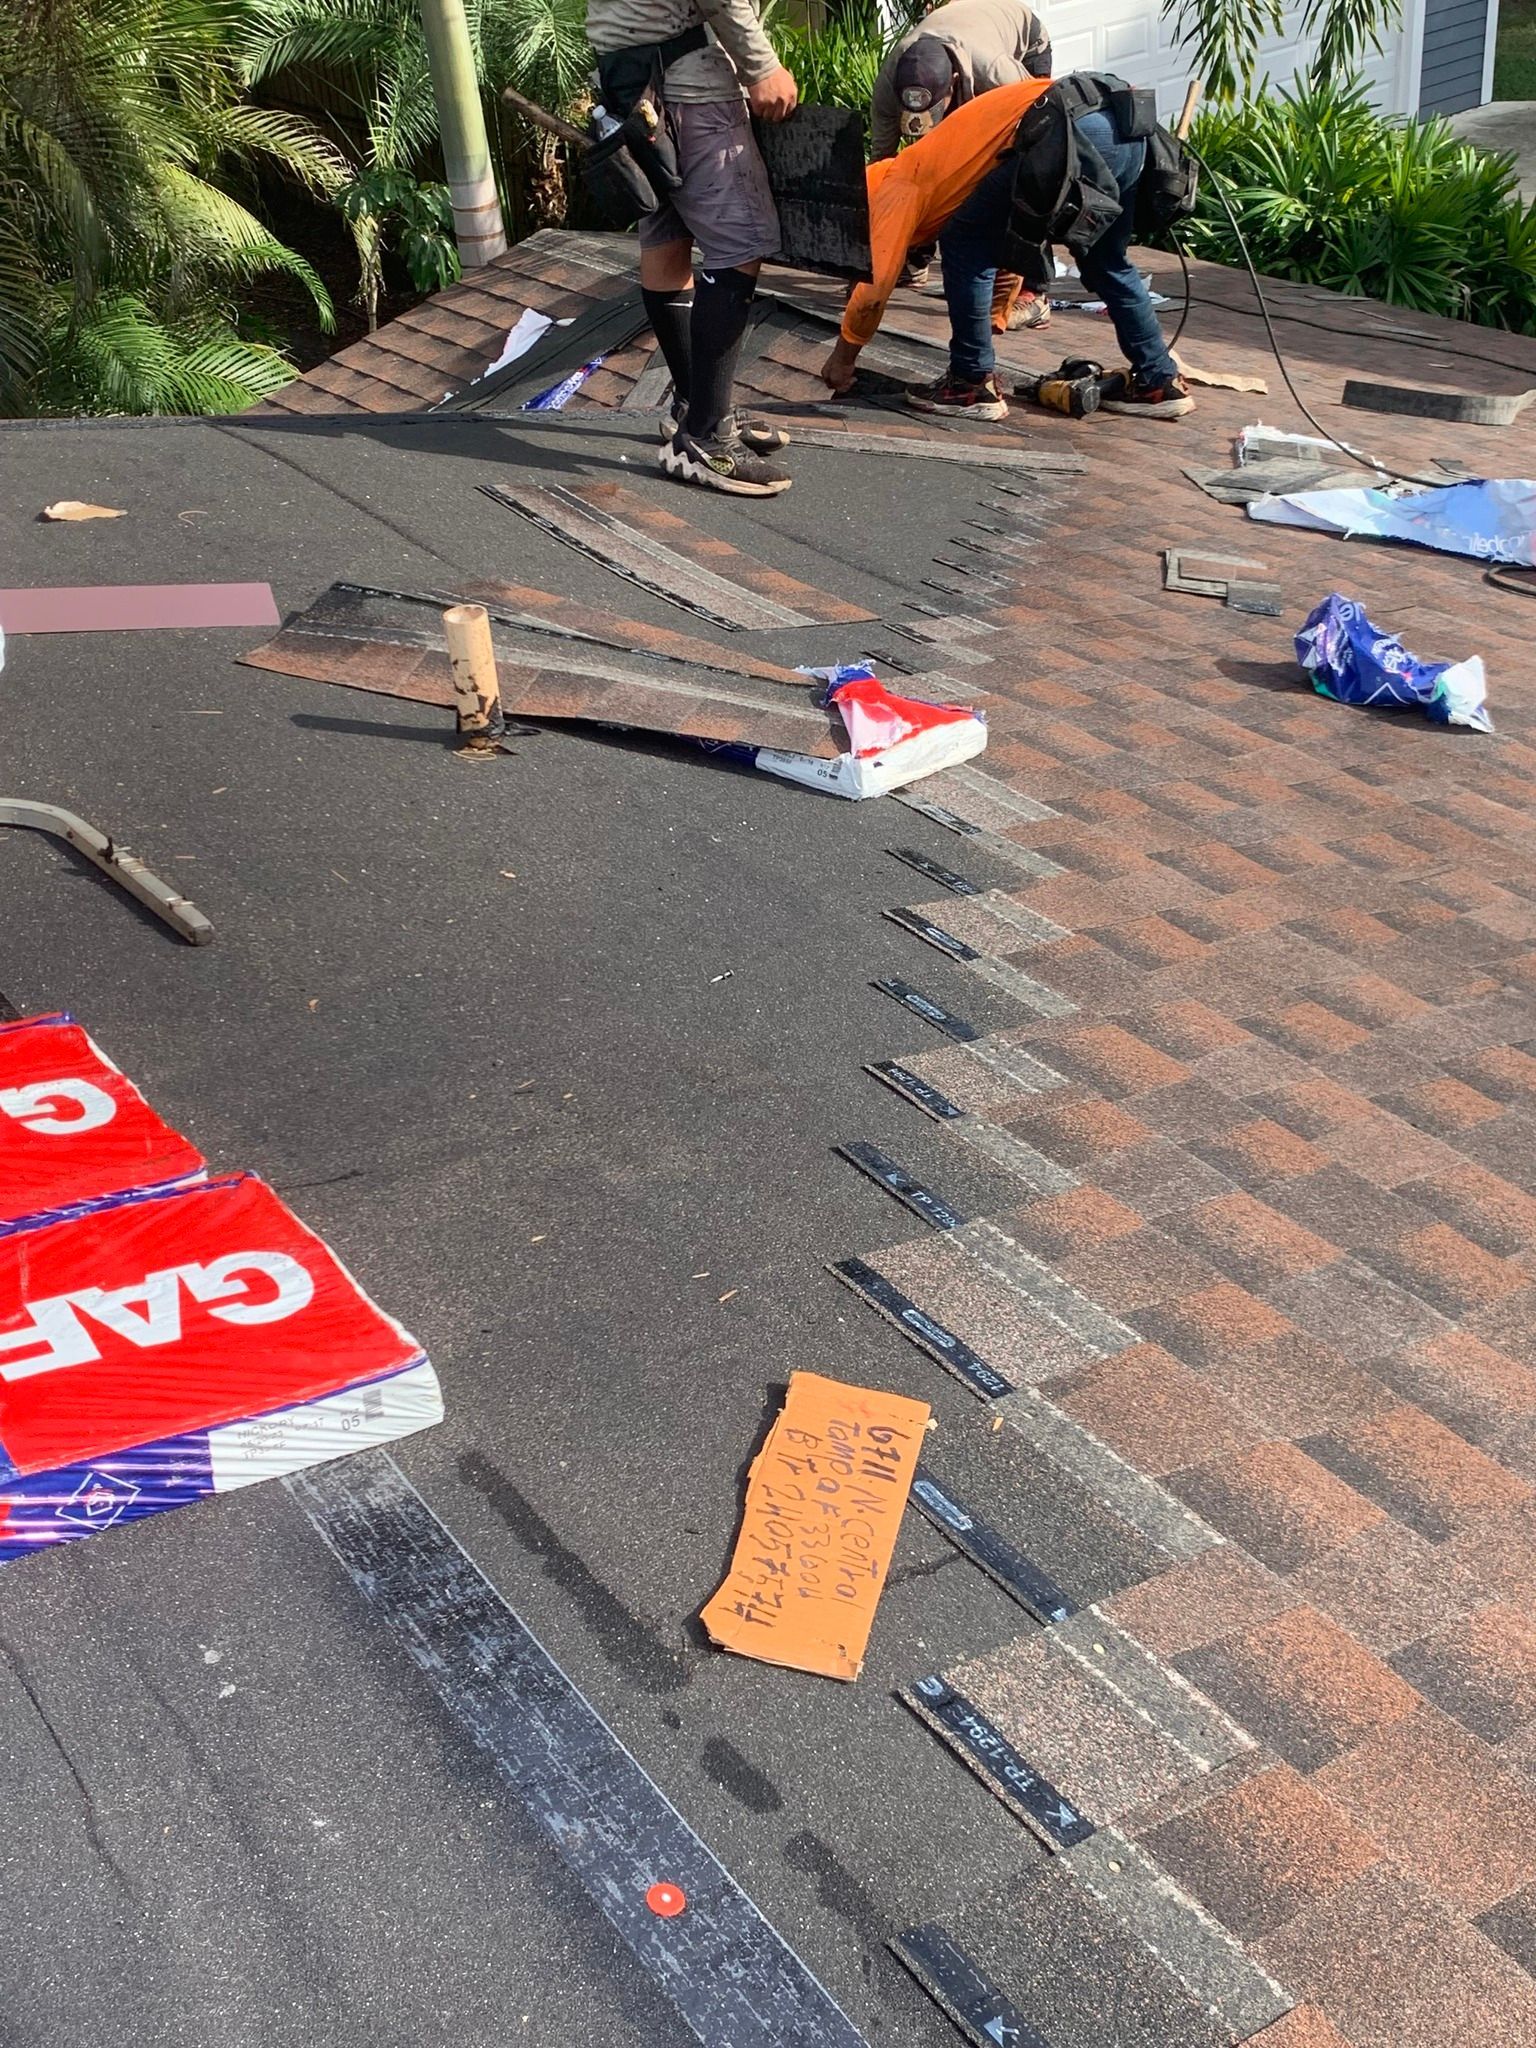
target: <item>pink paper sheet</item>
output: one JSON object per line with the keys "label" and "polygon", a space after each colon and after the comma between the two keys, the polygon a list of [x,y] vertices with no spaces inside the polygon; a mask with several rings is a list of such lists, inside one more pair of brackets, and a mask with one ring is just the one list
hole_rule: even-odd
{"label": "pink paper sheet", "polygon": [[10,634],[147,629],[276,626],[281,619],[269,584],[262,583],[205,583],[201,584],[64,587],[0,590],[0,630]]}

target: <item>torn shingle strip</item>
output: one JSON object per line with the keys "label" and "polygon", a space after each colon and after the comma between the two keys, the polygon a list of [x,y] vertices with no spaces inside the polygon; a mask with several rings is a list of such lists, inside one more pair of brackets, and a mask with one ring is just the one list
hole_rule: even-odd
{"label": "torn shingle strip", "polygon": [[928,1923],[907,1930],[886,1944],[961,2033],[978,2048],[993,2048],[1000,2043],[1007,2048],[1051,2048],[1051,2044],[1036,2031],[938,1923]]}
{"label": "torn shingle strip", "polygon": [[968,1219],[874,1146],[861,1140],[835,1146],[835,1151],[933,1228],[947,1232],[959,1229]]}
{"label": "torn shingle strip", "polygon": [[598,515],[642,536],[711,579],[722,581],[775,607],[785,606],[798,616],[788,623],[850,624],[868,621],[875,615],[866,608],[820,588],[751,555],[691,523],[651,497],[617,483],[586,481],[568,486],[569,494]]}
{"label": "torn shingle strip", "polygon": [[1070,1596],[1041,1569],[953,1495],[927,1465],[920,1460],[912,1488],[912,1498],[926,1517],[1030,1614],[1044,1624],[1066,1622],[1076,1611]]}
{"label": "torn shingle strip", "polygon": [[1051,1848],[1064,1849],[1085,1840],[1093,1833],[1093,1824],[1019,1753],[992,1721],[941,1676],[935,1673],[898,1690],[897,1696],[970,1767],[988,1788]]}
{"label": "torn shingle strip", "polygon": [[903,1294],[888,1278],[860,1260],[852,1259],[832,1264],[828,1269],[909,1339],[980,1397],[992,1401],[1012,1391],[1013,1383],[988,1365],[979,1353]]}
{"label": "torn shingle strip", "polygon": [[522,481],[514,485],[482,483],[477,487],[552,538],[669,603],[677,605],[726,630],[757,630],[814,623],[804,612],[756,594],[696,564],[564,485],[540,485]]}

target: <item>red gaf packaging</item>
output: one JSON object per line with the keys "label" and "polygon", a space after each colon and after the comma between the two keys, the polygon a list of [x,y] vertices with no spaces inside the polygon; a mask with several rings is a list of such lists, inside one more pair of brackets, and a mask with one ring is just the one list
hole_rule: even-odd
{"label": "red gaf packaging", "polygon": [[24,1218],[68,1213],[81,1204],[141,1188],[181,1185],[203,1177],[206,1164],[196,1148],[161,1120],[134,1086],[67,1015],[59,1014],[0,1024],[0,1235]]}
{"label": "red gaf packaging", "polygon": [[300,1403],[422,1362],[421,1346],[367,1297],[333,1254],[262,1181],[234,1176],[168,1193],[147,1193],[5,1236],[0,1249],[0,1471],[31,1474]]}

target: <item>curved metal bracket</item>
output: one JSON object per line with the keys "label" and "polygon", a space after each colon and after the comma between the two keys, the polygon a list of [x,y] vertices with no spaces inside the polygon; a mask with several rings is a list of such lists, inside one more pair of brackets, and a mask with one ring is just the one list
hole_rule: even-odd
{"label": "curved metal bracket", "polygon": [[188,899],[172,890],[133,855],[74,813],[46,803],[0,797],[0,825],[39,830],[62,840],[194,946],[209,943],[214,935],[211,921]]}

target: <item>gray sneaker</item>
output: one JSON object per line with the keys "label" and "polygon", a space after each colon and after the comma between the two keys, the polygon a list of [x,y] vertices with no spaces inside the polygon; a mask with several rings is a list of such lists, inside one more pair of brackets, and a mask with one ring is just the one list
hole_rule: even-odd
{"label": "gray sneaker", "polygon": [[696,438],[680,427],[660,449],[660,467],[677,479],[729,494],[753,496],[774,496],[789,488],[792,480],[789,475],[752,451],[736,428],[734,418],[727,416],[713,436]]}
{"label": "gray sneaker", "polygon": [[[790,445],[791,437],[787,431],[755,416],[736,415],[737,430],[743,443],[751,453],[762,456],[779,452]],[[683,425],[683,417],[669,406],[660,420],[660,438],[664,443],[673,439]]]}

